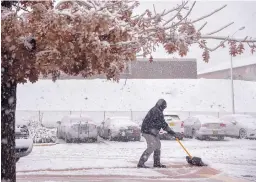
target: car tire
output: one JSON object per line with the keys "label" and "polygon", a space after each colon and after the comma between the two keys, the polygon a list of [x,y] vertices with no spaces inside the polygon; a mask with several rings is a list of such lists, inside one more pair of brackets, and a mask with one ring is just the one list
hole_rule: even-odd
{"label": "car tire", "polygon": [[111,135],[111,130],[109,128],[108,133],[108,138],[111,142],[113,139]]}
{"label": "car tire", "polygon": [[194,138],[201,141],[204,140],[208,140],[210,138],[203,136],[198,136]]}
{"label": "car tire", "polygon": [[218,140],[221,141],[225,140],[224,139],[224,136],[218,136]]}
{"label": "car tire", "polygon": [[242,129],[239,130],[239,138],[242,139],[246,139],[247,138],[247,134],[246,130],[242,128]]}
{"label": "car tire", "polygon": [[102,135],[103,137],[101,129],[99,128],[97,132],[99,137],[103,138]]}
{"label": "car tire", "polygon": [[62,138],[60,137],[60,133],[57,129],[57,139],[58,139]]}
{"label": "car tire", "polygon": [[65,141],[66,143],[70,143],[70,141],[65,133]]}
{"label": "car tire", "polygon": [[141,139],[141,137],[137,137],[136,136],[135,141],[140,141]]}
{"label": "car tire", "polygon": [[195,136],[196,132],[195,129],[192,129],[192,134],[191,138],[194,139],[196,139],[196,134]]}

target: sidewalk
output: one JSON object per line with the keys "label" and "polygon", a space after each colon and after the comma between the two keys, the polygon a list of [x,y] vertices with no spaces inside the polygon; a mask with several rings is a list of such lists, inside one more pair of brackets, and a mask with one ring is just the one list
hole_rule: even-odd
{"label": "sidewalk", "polygon": [[50,170],[38,171],[40,170],[26,171],[18,171],[17,178],[17,182],[41,182],[45,181],[58,182],[75,182],[73,181],[80,182],[91,182],[95,181],[100,182],[129,182],[133,181],[140,182],[154,182],[161,181],[168,182],[166,181],[175,182],[194,182],[198,181],[207,182],[248,182],[245,180],[239,179],[227,176],[219,171],[210,167],[198,167],[175,163],[170,165],[169,165],[167,169],[159,169],[155,168],[145,169],[140,169],[128,167],[117,168],[119,167],[111,168],[88,168],[70,169]]}

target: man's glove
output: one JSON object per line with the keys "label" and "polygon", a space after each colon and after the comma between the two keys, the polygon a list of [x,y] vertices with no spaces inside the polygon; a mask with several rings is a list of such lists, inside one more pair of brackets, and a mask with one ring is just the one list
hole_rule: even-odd
{"label": "man's glove", "polygon": [[177,131],[174,135],[175,138],[182,139],[183,137],[184,136],[180,133],[178,132]]}
{"label": "man's glove", "polygon": [[166,128],[167,133],[175,137],[175,138],[182,139],[183,137],[184,136],[180,133],[178,132],[174,132],[169,126]]}
{"label": "man's glove", "polygon": [[167,133],[174,136],[176,133],[168,126],[166,129]]}

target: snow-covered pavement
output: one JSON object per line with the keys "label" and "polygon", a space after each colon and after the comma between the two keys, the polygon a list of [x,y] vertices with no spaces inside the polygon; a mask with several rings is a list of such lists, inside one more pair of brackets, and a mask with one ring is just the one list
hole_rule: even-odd
{"label": "snow-covered pavement", "polygon": [[[153,169],[136,169],[136,163],[146,146],[146,142],[113,142],[106,141],[98,143],[68,144],[62,143],[51,146],[34,146],[32,153],[28,156],[20,159],[17,165],[17,181],[28,181],[34,179],[38,179],[34,181],[40,181],[40,176],[45,176],[49,175],[49,181],[57,181],[58,176],[76,176],[76,181],[83,181],[82,176],[103,176],[112,177],[129,176],[133,178],[143,177],[158,180],[162,179],[164,182],[171,175],[173,180],[182,179],[183,176],[189,173],[194,173],[202,169],[187,166],[185,158],[186,155],[182,149],[176,141],[162,141],[162,163],[167,164],[170,168],[157,170]],[[187,139],[182,142],[194,156],[201,157],[210,167],[220,171],[232,177],[236,177],[251,181],[256,181],[256,140],[243,140],[227,138],[225,141],[202,141]],[[147,163],[149,166],[153,164],[152,156]],[[111,177],[109,181],[115,181]],[[81,179],[79,180],[79,175]]]}

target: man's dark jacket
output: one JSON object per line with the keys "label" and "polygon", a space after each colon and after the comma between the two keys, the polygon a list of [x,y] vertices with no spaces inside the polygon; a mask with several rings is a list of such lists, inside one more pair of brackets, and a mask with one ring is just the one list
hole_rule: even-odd
{"label": "man's dark jacket", "polygon": [[141,129],[141,132],[146,134],[150,134],[156,136],[159,134],[160,129],[162,129],[166,131],[170,134],[175,134],[175,132],[173,132],[165,121],[163,111],[166,107],[166,101],[162,99],[160,99],[156,104],[147,114],[143,121]]}

